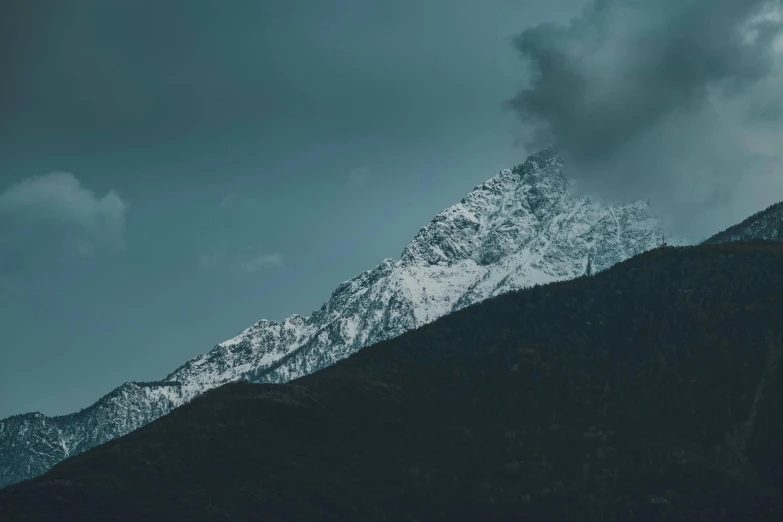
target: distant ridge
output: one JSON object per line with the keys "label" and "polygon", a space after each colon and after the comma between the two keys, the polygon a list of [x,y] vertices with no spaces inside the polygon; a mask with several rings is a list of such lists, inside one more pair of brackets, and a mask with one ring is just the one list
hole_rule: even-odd
{"label": "distant ridge", "polygon": [[747,218],[740,223],[730,227],[723,231],[716,234],[703,242],[706,244],[714,244],[755,239],[765,239],[779,241],[783,241],[783,202],[779,202]]}

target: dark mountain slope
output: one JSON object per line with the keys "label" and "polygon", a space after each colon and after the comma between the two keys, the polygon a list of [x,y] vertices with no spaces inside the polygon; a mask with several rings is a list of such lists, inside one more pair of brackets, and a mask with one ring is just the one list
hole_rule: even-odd
{"label": "dark mountain slope", "polygon": [[783,241],[783,202],[779,202],[747,218],[740,223],[730,227],[704,241],[705,244],[714,244],[731,242],[736,241],[747,241],[753,239],[765,239],[770,240]]}
{"label": "dark mountain slope", "polygon": [[783,380],[779,366],[783,343],[783,245],[757,243],[658,249],[628,260],[599,275],[503,295],[446,316],[426,326],[365,349],[334,366],[287,384],[230,384],[214,390],[137,431],[58,464],[44,476],[0,490],[0,521],[140,520],[319,521],[323,520],[632,521],[637,520],[754,521],[783,505]]}

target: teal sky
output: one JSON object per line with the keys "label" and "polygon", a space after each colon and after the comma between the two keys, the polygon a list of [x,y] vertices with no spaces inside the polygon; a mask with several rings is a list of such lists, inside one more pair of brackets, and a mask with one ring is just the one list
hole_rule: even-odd
{"label": "teal sky", "polygon": [[0,417],[30,411],[61,415],[85,407],[123,382],[156,380],[262,318],[280,320],[293,313],[310,315],[339,283],[400,253],[422,225],[502,168],[511,167],[542,146],[555,144],[578,188],[611,200],[650,199],[666,226],[686,241],[704,238],[783,198],[783,0],[772,0],[204,0],[0,0]]}
{"label": "teal sky", "polygon": [[307,315],[321,304],[338,283],[398,254],[423,224],[497,171],[523,161],[527,151],[518,144],[518,120],[502,103],[514,95],[525,74],[510,40],[526,27],[547,21],[565,22],[579,11],[581,0],[555,2],[419,0],[372,2],[355,0],[211,1],[11,0],[0,9],[0,211],[0,369],[0,417],[30,411],[61,415],[86,406],[124,381],[155,380],[261,318],[281,319],[292,313]]}

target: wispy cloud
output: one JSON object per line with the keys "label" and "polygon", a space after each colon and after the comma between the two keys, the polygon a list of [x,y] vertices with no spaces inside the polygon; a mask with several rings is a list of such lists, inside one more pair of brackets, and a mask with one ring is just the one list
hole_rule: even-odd
{"label": "wispy cloud", "polygon": [[254,197],[234,193],[230,193],[222,198],[209,212],[208,217],[209,222],[222,219],[231,218],[242,218],[257,212],[261,204],[260,200]]}
{"label": "wispy cloud", "polygon": [[[85,187],[73,174],[66,172],[53,172],[49,174],[27,178],[9,187],[0,193],[0,214],[5,214],[16,228],[29,230],[28,226],[34,226],[33,236],[39,231],[41,240],[56,239],[60,242],[68,244],[73,251],[82,256],[90,256],[100,249],[120,250],[125,247],[124,237],[128,205],[113,189],[101,197]],[[35,237],[27,237],[28,241],[36,241]]]}
{"label": "wispy cloud", "polygon": [[199,255],[198,263],[201,268],[205,270],[211,270],[217,266],[222,261],[223,257],[222,252],[217,252],[210,254],[205,254],[203,253]]}
{"label": "wispy cloud", "polygon": [[261,198],[232,193],[219,200],[208,212],[199,240],[211,245],[198,256],[198,265],[205,270],[226,270],[238,272],[255,272],[265,269],[284,266],[282,254],[276,250],[256,245],[248,246],[237,244],[235,236],[232,232],[239,223],[258,220],[259,213],[263,210]]}
{"label": "wispy cloud", "polygon": [[278,251],[268,252],[263,251],[259,248],[250,248],[238,253],[228,254],[224,251],[216,251],[210,254],[202,254],[199,256],[198,263],[201,268],[205,270],[211,270],[220,268],[245,272],[253,272],[272,267],[280,267],[284,266],[282,255]]}
{"label": "wispy cloud", "polygon": [[270,266],[284,266],[280,252],[273,252],[271,253],[263,253],[249,256],[244,258],[240,263],[240,267],[243,271],[252,272],[257,271]]}
{"label": "wispy cloud", "polygon": [[353,169],[349,173],[349,184],[359,185],[364,184],[367,180],[370,174],[370,169],[363,167]]}

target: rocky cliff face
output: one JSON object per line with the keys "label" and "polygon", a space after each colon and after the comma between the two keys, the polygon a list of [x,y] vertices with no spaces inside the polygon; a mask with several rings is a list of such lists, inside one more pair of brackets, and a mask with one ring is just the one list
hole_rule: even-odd
{"label": "rocky cliff face", "polygon": [[91,406],[73,414],[56,417],[49,417],[36,413],[13,416],[0,421],[0,487],[42,474],[61,460],[128,433],[167,413],[184,402],[177,383],[126,383],[105,396]]}
{"label": "rocky cliff face", "polygon": [[462,201],[441,212],[415,236],[398,260],[385,259],[375,268],[339,285],[322,307],[307,317],[294,315],[281,322],[263,320],[175,370],[161,382],[149,384],[127,383],[79,413],[53,418],[34,413],[0,420],[0,486],[39,475],[61,460],[129,432],[161,416],[207,390],[241,378],[256,382],[284,382],[315,372],[365,347],[418,327],[455,310],[514,289],[581,276],[586,272],[589,260],[593,272],[600,271],[634,255],[659,245],[663,232],[658,221],[648,215],[648,204],[642,201],[622,206],[602,205],[586,196],[578,197],[570,193],[561,162],[554,152],[548,149],[530,157],[523,165],[504,171],[473,189]]}

